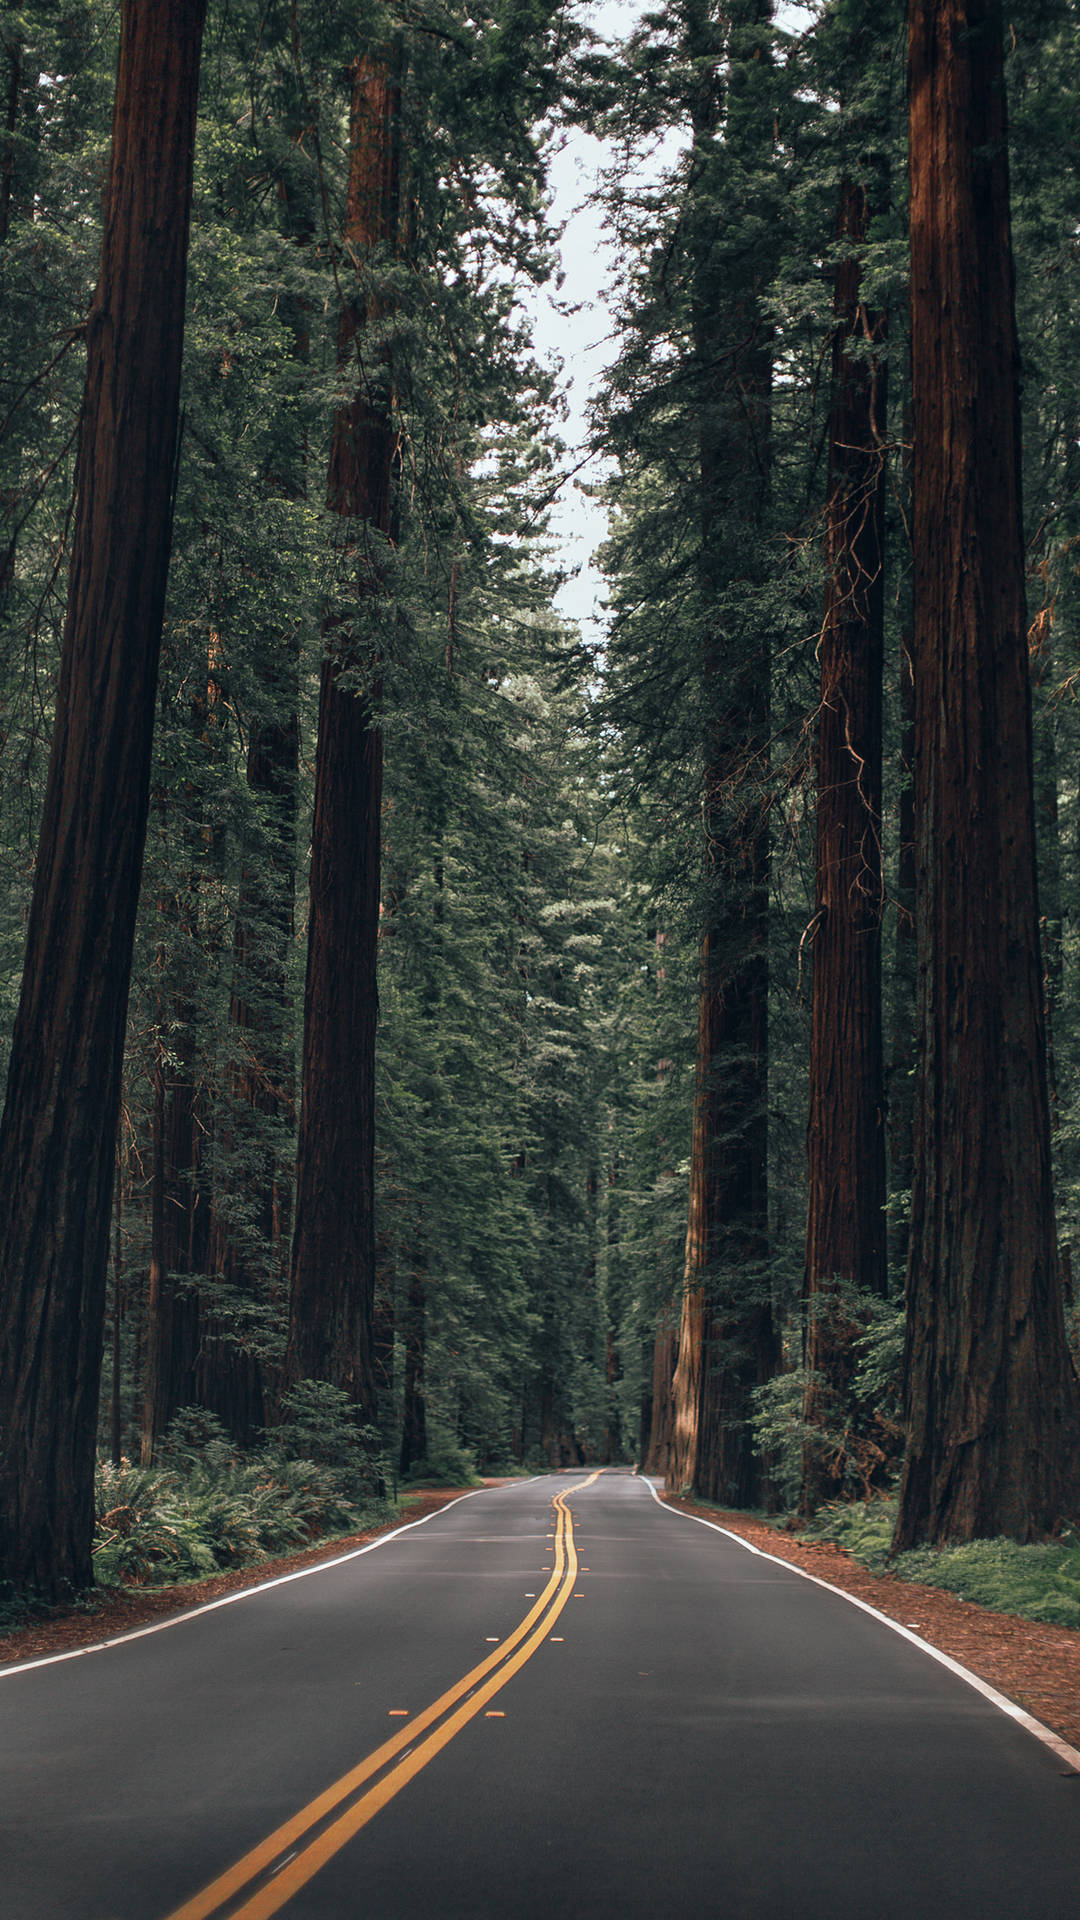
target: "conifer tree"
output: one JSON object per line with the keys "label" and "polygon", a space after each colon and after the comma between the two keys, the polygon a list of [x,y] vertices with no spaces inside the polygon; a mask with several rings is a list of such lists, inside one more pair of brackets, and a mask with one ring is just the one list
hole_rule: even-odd
{"label": "conifer tree", "polygon": [[321,684],[309,902],[309,929],[288,1364],[292,1377],[317,1377],[342,1388],[370,1418],[376,1409],[371,1335],[375,1284],[374,1163],[376,964],[380,899],[383,748],[379,714],[382,687],[378,643],[371,638],[392,522],[393,431],[386,354],[374,340],[378,311],[370,278],[377,251],[393,253],[398,244],[401,92],[400,51],[383,48],[359,56],[353,65],[345,242],[355,262],[359,283],[340,319],[339,360],[356,382],[355,397],[335,418],[328,482],[328,505],[342,519],[346,561],[353,571],[357,608],[329,630]]}
{"label": "conifer tree", "polygon": [[[674,1422],[667,1483],[742,1505],[758,1504],[762,1488],[749,1425],[749,1392],[775,1370],[776,1352],[767,1274],[768,817],[760,768],[767,749],[770,671],[767,632],[749,647],[749,621],[733,646],[731,588],[750,594],[759,581],[770,480],[772,343],[761,300],[774,258],[768,170],[775,110],[768,89],[770,4],[749,0],[726,9],[726,103],[721,117],[718,31],[711,6],[686,5],[687,50],[699,81],[692,108],[695,154],[702,170],[691,250],[695,356],[701,396],[700,468],[705,901],[684,1292],[673,1388]],[[755,176],[756,195],[741,212],[753,226],[753,241],[730,254],[714,240],[717,202],[734,181],[723,161]]]}
{"label": "conifer tree", "polygon": [[67,1585],[89,1584],[94,1451],[121,1066],[138,888],[147,813],[156,676],[170,542],[192,166],[203,0],[172,0],[157,9],[124,5],[105,228],[97,290],[87,325],[87,377],[80,438],[77,509],[63,653],[24,974],[0,1138],[0,1231],[4,1252],[0,1342],[0,1426],[6,1438],[0,1492],[0,1557],[12,1582],[53,1597]]}
{"label": "conifer tree", "polygon": [[885,1110],[881,996],[882,842],[882,680],[884,645],[886,433],[885,313],[862,297],[859,250],[887,197],[885,165],[870,143],[882,138],[850,100],[851,89],[865,88],[875,52],[875,15],[847,7],[840,16],[841,110],[845,116],[834,275],[834,335],[825,530],[826,596],[819,651],[821,680],[817,748],[817,840],[810,1079],[808,1206],[805,1277],[806,1444],[802,1501],[810,1509],[842,1488],[820,1445],[821,1429],[843,1418],[853,1338],[861,1328],[853,1295],[886,1291],[885,1200]]}
{"label": "conifer tree", "polygon": [[1038,926],[1020,473],[1021,451],[1001,16],[996,0],[914,0],[909,25],[914,433],[915,652],[920,1077],[908,1285],[906,1400],[908,1436],[895,1541],[898,1547],[1002,1534],[1029,1540],[1080,1510],[1080,1387],[1066,1346],[1054,1221]]}

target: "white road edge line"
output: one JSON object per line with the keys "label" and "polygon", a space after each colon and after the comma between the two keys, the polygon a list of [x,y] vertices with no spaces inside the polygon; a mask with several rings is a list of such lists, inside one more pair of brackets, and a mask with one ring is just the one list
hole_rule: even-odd
{"label": "white road edge line", "polygon": [[[369,1553],[446,1512],[461,1501],[500,1489],[480,1487],[458,1496],[433,1512],[382,1535],[364,1546],[288,1574],[282,1575],[179,1613],[167,1620],[61,1653],[0,1667],[0,1681],[46,1666],[109,1650],[133,1641],[177,1627],[203,1615],[283,1585],[326,1571]],[[529,1484],[525,1481],[514,1481],[515,1486]]]}
{"label": "white road edge line", "polygon": [[[1045,1745],[1074,1771],[1080,1774],[1080,1752],[1061,1737],[972,1671],[911,1630],[860,1598],[800,1568],[781,1556],[769,1554],[723,1526],[670,1505],[661,1498],[651,1478],[640,1476],[662,1510],[714,1530],[741,1547],[834,1594],[866,1613],[917,1647],[962,1680]],[[912,1583],[913,1591],[917,1592],[917,1583]]]}

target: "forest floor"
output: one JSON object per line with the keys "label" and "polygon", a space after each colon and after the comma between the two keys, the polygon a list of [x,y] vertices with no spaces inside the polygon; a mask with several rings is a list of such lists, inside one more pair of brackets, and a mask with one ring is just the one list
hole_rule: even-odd
{"label": "forest floor", "polygon": [[[980,1676],[1075,1746],[1080,1747],[1080,1632],[986,1609],[946,1591],[862,1568],[846,1549],[827,1541],[801,1541],[747,1516],[664,1495],[669,1505],[717,1523],[755,1546],[859,1598],[909,1628]],[[427,1516],[470,1490],[462,1488],[420,1488],[398,1519],[279,1558],[265,1560],[194,1583],[154,1589],[104,1589],[93,1595],[88,1608],[57,1613],[0,1637],[0,1666],[66,1652],[149,1626],[214,1600],[346,1553],[384,1533]],[[486,1485],[505,1484],[493,1478]]]}
{"label": "forest floor", "polygon": [[1080,1748],[1080,1632],[991,1610],[947,1591],[863,1568],[846,1549],[830,1541],[801,1541],[741,1513],[702,1506],[685,1499],[663,1495],[665,1503],[720,1525],[766,1553],[782,1559],[873,1606],[961,1663],[1076,1747]]}

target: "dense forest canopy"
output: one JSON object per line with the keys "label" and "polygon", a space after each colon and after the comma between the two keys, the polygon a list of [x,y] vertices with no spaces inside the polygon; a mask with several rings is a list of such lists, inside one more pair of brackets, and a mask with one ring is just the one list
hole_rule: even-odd
{"label": "dense forest canopy", "polygon": [[[374,1485],[401,1475],[629,1460],[719,1503],[776,1509],[901,1489],[898,1542],[1044,1533],[1080,1516],[1080,1396],[1072,1251],[1080,1202],[1080,766],[1076,650],[1080,643],[1080,181],[1076,145],[1077,0],[844,0],[668,0],[604,39],[578,0],[329,0],[64,0],[0,14],[0,1010],[7,1092],[0,1142],[0,1578],[48,1596],[91,1580],[95,1456],[151,1466],[202,1424],[226,1456],[310,1454],[332,1428]],[[529,294],[559,272],[549,157],[581,130],[604,137],[613,348],[590,425],[607,516],[605,629],[584,635],[560,615],[551,508],[582,455],[562,443],[560,376],[530,340]]]}

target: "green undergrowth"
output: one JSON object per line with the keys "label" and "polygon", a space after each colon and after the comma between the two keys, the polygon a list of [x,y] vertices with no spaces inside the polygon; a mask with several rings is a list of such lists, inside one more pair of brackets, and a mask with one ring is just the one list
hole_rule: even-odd
{"label": "green undergrowth", "polygon": [[197,1467],[186,1473],[103,1466],[98,1477],[98,1513],[93,1552],[95,1579],[100,1586],[150,1587],[195,1581],[376,1524],[397,1512],[392,1502],[375,1498],[361,1502],[345,1496],[336,1480],[313,1461],[239,1463],[223,1472]]}
{"label": "green undergrowth", "polygon": [[1080,1629],[1080,1538],[1073,1530],[1052,1541],[1024,1546],[1004,1537],[943,1548],[915,1548],[888,1559],[896,1514],[896,1501],[883,1498],[864,1503],[824,1506],[812,1524],[801,1527],[797,1537],[804,1540],[831,1540],[848,1550],[857,1562],[873,1572],[891,1572],[906,1580],[951,1591],[962,1598],[994,1610],[1014,1613],[1038,1622]]}
{"label": "green undergrowth", "polygon": [[151,1467],[99,1461],[95,1479],[94,1588],[71,1594],[60,1607],[40,1603],[0,1582],[0,1637],[58,1613],[94,1612],[118,1589],[149,1591],[192,1582],[335,1540],[405,1517],[418,1502],[420,1485],[481,1486],[473,1457],[459,1448],[435,1446],[398,1496],[376,1429],[360,1423],[344,1394],[324,1383],[307,1381],[282,1397],[279,1424],[265,1430],[258,1448],[240,1453],[214,1415],[198,1408],[181,1409],[173,1421]]}
{"label": "green undergrowth", "polygon": [[407,1475],[405,1485],[410,1486],[422,1484],[444,1487],[479,1487],[482,1483],[474,1453],[459,1443],[455,1438],[436,1429],[429,1437],[426,1453]]}
{"label": "green undergrowth", "polygon": [[239,1454],[214,1416],[194,1407],[176,1414],[152,1467],[100,1462],[97,1473],[93,1560],[97,1585],[147,1588],[195,1581],[363,1529],[397,1515],[375,1429],[359,1424],[344,1395],[323,1383],[305,1382],[283,1398],[281,1423],[265,1432],[259,1449]]}

